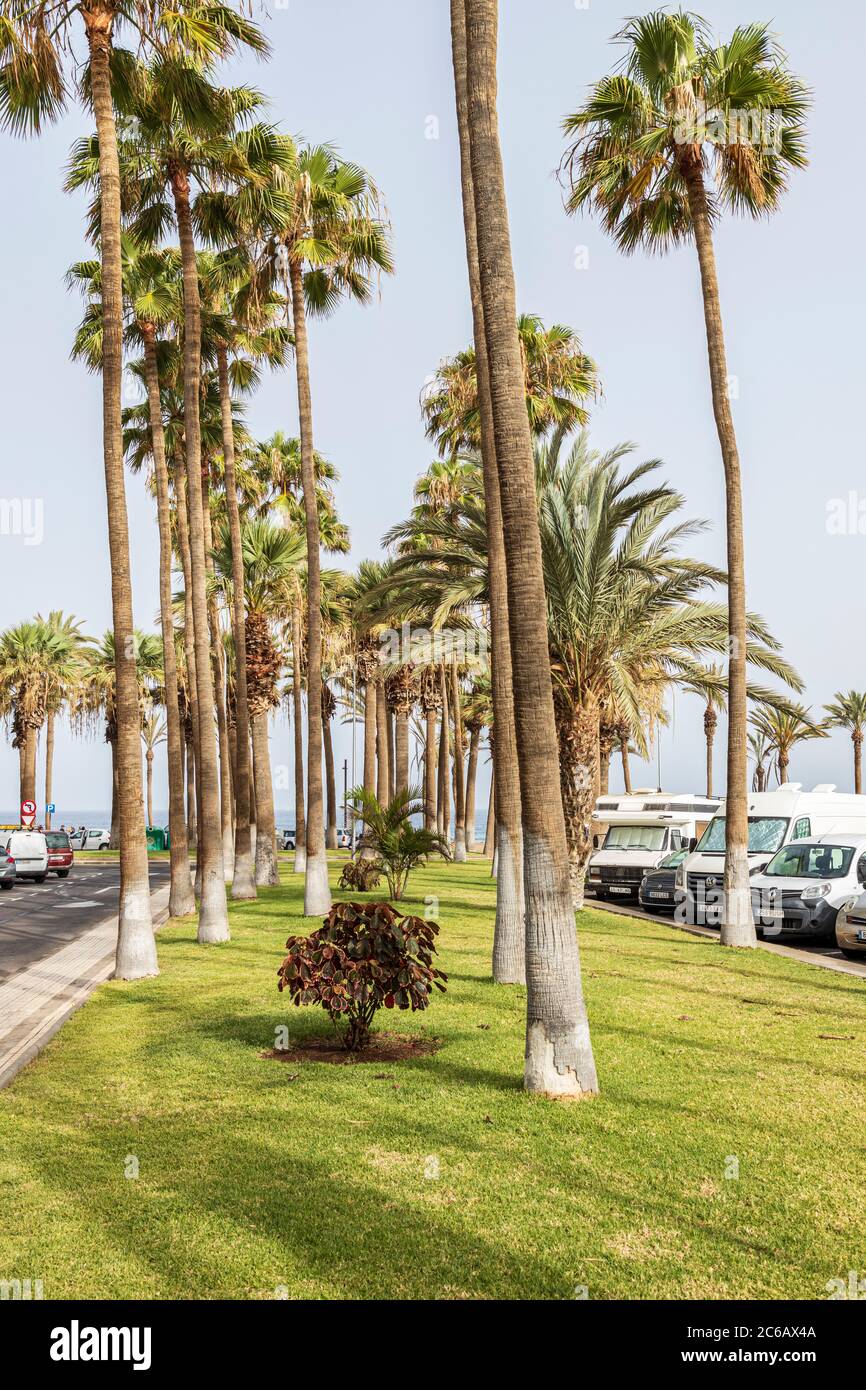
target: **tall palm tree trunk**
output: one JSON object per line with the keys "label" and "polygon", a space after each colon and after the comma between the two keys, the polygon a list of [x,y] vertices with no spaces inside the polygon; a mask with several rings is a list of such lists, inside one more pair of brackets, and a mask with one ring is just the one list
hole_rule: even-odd
{"label": "tall palm tree trunk", "polygon": [[466,62],[466,25],[465,0],[451,0],[452,50],[459,138],[463,215],[477,369],[483,479],[487,533],[491,635],[491,683],[494,720],[502,756],[494,761],[496,833],[498,852],[497,889],[492,968],[495,983],[525,983],[525,945],[520,788],[514,717],[505,547],[491,400],[483,301],[481,293],[476,220],[469,137]]}
{"label": "tall palm tree trunk", "polygon": [[187,782],[187,827],[189,844],[191,848],[197,848],[197,815],[195,761],[194,740],[190,736],[187,741],[186,752]]}
{"label": "tall palm tree trunk", "polygon": [[25,724],[23,740],[23,754],[20,764],[20,800],[37,801],[36,785],[37,781],[37,728]]}
{"label": "tall palm tree trunk", "polygon": [[627,794],[631,794],[632,789],[629,754],[629,743],[627,735],[620,738],[620,750],[624,784],[624,789]]}
{"label": "tall palm tree trunk", "polygon": [[592,848],[592,815],[599,792],[599,714],[597,702],[589,695],[580,706],[575,706],[569,694],[557,689],[554,696],[559,744],[560,785],[565,822],[573,905],[579,911],[584,905],[586,867]]}
{"label": "tall palm tree trunk", "polygon": [[[231,764],[225,694],[225,653],[215,591],[208,594],[207,607],[217,720],[220,798],[220,815],[224,877],[226,882],[230,882],[233,876],[234,834],[232,806]],[[207,577],[212,577],[214,572],[212,527],[209,496],[209,463],[203,459],[201,473],[202,507]]]}
{"label": "tall palm tree trunk", "polygon": [[304,773],[301,624],[300,611],[297,604],[293,608],[292,621],[293,677],[292,684],[293,714],[295,805],[295,847],[293,871],[297,873],[305,873],[307,850]]}
{"label": "tall palm tree trunk", "polygon": [[236,900],[248,900],[256,897],[255,873],[250,832],[250,725],[248,704],[242,535],[237,488],[228,359],[224,347],[218,348],[218,370],[224,466],[224,480],[232,559],[232,626],[235,654],[235,671],[236,773],[234,781],[235,807],[234,866],[231,896]]}
{"label": "tall palm tree trunk", "polygon": [[147,815],[147,824],[152,827],[154,823],[153,814],[153,769],[154,753],[151,747],[146,750],[146,793]]}
{"label": "tall palm tree trunk", "polygon": [[112,783],[112,791],[110,825],[110,845],[113,849],[119,845],[120,837],[120,802],[118,765],[116,745],[116,736],[112,736],[109,742],[111,761]]}
{"label": "tall palm tree trunk", "polygon": [[476,846],[475,828],[476,806],[476,788],[477,772],[481,735],[481,727],[473,722],[470,731],[470,739],[466,781],[465,842],[467,853],[475,850]]}
{"label": "tall palm tree trunk", "polygon": [[327,813],[326,846],[330,851],[338,849],[337,803],[336,780],[331,721],[330,702],[326,701],[326,687],[323,682],[323,702],[322,723],[325,760],[327,799]]}
{"label": "tall palm tree trunk", "polygon": [[370,678],[365,681],[364,708],[364,740],[363,783],[365,790],[375,793],[377,785],[376,770],[377,710],[378,688],[375,678]]}
{"label": "tall palm tree trunk", "polygon": [[259,886],[277,886],[279,878],[276,850],[276,834],[273,785],[270,763],[268,712],[251,712],[253,761],[255,778],[256,817],[256,881]]}
{"label": "tall palm tree trunk", "polygon": [[189,536],[195,640],[196,677],[199,711],[198,771],[200,788],[198,809],[201,892],[197,940],[203,943],[226,941],[230,937],[223,861],[219,774],[214,716],[214,687],[208,627],[204,525],[201,490],[200,379],[201,330],[198,273],[189,200],[189,182],[186,170],[176,167],[172,170],[172,184],[182,257],[184,313],[184,421],[188,488]]}
{"label": "tall palm tree trunk", "polygon": [[53,765],[55,738],[55,710],[48,708],[46,718],[46,752],[44,786],[45,816],[45,825],[47,830],[51,830],[51,813],[48,809],[52,803]]}
{"label": "tall palm tree trunk", "polygon": [[291,287],[301,452],[301,467],[307,550],[308,617],[307,630],[307,792],[306,837],[307,850],[304,903],[305,916],[327,915],[331,904],[325,844],[322,765],[322,643],[320,539],[314,458],[313,424],[309,369],[309,355],[302,266],[293,258],[288,265]]}
{"label": "tall palm tree trunk", "polygon": [[198,815],[200,804],[200,732],[199,701],[196,675],[197,671],[195,651],[195,619],[192,592],[192,569],[189,539],[187,469],[182,453],[175,462],[175,501],[177,516],[177,530],[182,569],[184,577],[184,643],[188,688],[187,695],[190,711],[193,757],[192,768],[196,815],[195,826],[189,830],[190,844],[196,846],[196,866],[194,888],[195,897],[200,898],[201,888],[202,858],[199,852]]}
{"label": "tall palm tree trunk", "polygon": [[454,858],[455,862],[466,862],[466,826],[465,777],[462,718],[458,667],[456,659],[452,659],[451,668],[451,689],[454,724],[454,783],[455,827]]}
{"label": "tall palm tree trunk", "polygon": [[446,840],[450,840],[451,816],[451,798],[450,794],[451,766],[450,737],[450,706],[444,662],[438,668],[442,700],[438,765],[437,816],[437,827],[439,832]]}
{"label": "tall palm tree trunk", "polygon": [[388,805],[390,797],[390,756],[387,703],[384,680],[380,678],[377,686],[376,703],[377,751],[377,798],[382,806]]}
{"label": "tall palm tree trunk", "polygon": [[484,857],[493,857],[495,845],[495,837],[494,833],[495,823],[495,777],[492,776],[490,786],[483,852]]}
{"label": "tall palm tree trunk", "polygon": [[409,785],[409,711],[402,705],[395,710],[394,717],[394,791],[395,795],[407,790]]}
{"label": "tall palm tree trunk", "polygon": [[118,769],[123,792],[120,807],[120,885],[115,973],[118,978],[134,979],[159,973],[152,919],[142,792],[139,695],[134,630],[127,510],[126,506],[121,415],[123,294],[122,288],[120,172],[110,73],[112,9],[83,11],[90,57],[90,89],[99,147],[101,284],[103,324],[102,351],[104,472],[106,488],[114,638]]}
{"label": "tall palm tree trunk", "polygon": [[425,788],[425,803],[424,816],[426,829],[431,830],[436,827],[437,819],[436,774],[437,761],[436,746],[436,729],[437,723],[435,706],[428,705],[425,710],[424,780]]}
{"label": "tall palm tree trunk", "polygon": [[195,912],[195,902],[189,864],[189,847],[184,806],[184,768],[172,599],[172,550],[170,493],[162,417],[155,328],[152,324],[145,323],[141,325],[144,342],[145,372],[148,398],[160,549],[159,560],[160,615],[163,649],[163,680],[166,717],[169,811],[170,865],[169,916],[175,918]]}
{"label": "tall palm tree trunk", "polygon": [[728,662],[728,734],[726,800],[726,840],[724,904],[720,936],[722,945],[754,947],[757,943],[752,913],[748,853],[747,690],[746,651],[746,605],[740,461],[728,391],[728,373],[712,232],[700,152],[685,146],[681,166],[685,179],[700,268],[714,415],[725,473],[729,651]]}
{"label": "tall palm tree trunk", "polygon": [[706,746],[706,798],[713,798],[713,755],[714,741],[717,724],[717,715],[711,704],[707,703],[704,714],[704,726]]}
{"label": "tall palm tree trunk", "polygon": [[507,568],[509,622],[516,734],[522,809],[526,938],[527,1018],[524,1086],[535,1093],[579,1095],[596,1092],[598,1085],[582,988],[559,779],[559,763],[545,615],[546,611],[532,449],[519,344],[510,239],[496,107],[497,0],[466,0],[468,121],[480,275]]}
{"label": "tall palm tree trunk", "polygon": [[855,794],[860,795],[862,792],[862,756],[863,734],[861,728],[855,728],[852,734],[852,738],[854,750],[854,786]]}

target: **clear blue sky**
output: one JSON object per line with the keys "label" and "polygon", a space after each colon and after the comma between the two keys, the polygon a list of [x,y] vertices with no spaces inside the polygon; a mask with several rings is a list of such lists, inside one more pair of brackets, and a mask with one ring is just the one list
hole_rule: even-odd
{"label": "clear blue sky", "polygon": [[[735,5],[727,1],[698,7],[722,36],[737,22],[769,18],[815,96],[808,171],[796,176],[783,210],[771,223],[724,222],[717,247],[731,370],[740,382],[735,414],[744,471],[749,603],[767,618],[807,682],[807,701],[819,706],[839,688],[864,687],[862,601],[866,535],[828,535],[827,506],[852,491],[866,498],[860,418],[864,378],[863,184],[850,173],[866,22],[863,8],[839,1]],[[274,49],[272,62],[243,70],[271,97],[273,118],[311,140],[329,140],[370,169],[388,199],[398,270],[366,310],[344,310],[311,334],[316,442],[340,469],[339,504],[353,536],[353,559],[377,555],[382,531],[407,513],[414,481],[432,458],[419,418],[418,391],[438,361],[470,340],[445,0],[290,0],[263,22]],[[559,122],[617,57],[608,41],[624,15],[651,5],[567,0],[503,0],[500,50],[501,120],[520,308],[574,326],[600,367],[606,392],[590,426],[597,447],[632,439],[641,456],[660,456],[669,480],[687,495],[689,513],[710,519],[713,530],[692,549],[719,562],[723,559],[722,473],[711,417],[696,260],[690,247],[661,260],[622,259],[591,221],[566,218],[554,172],[562,150]],[[0,223],[5,331],[0,340],[4,409],[2,496],[42,498],[45,536],[40,546],[1,536],[0,627],[56,606],[75,613],[96,634],[110,619],[98,382],[67,359],[79,305],[62,285],[66,267],[84,252],[81,201],[62,194],[62,173],[70,142],[90,124],[75,110],[38,144],[0,138],[8,208]],[[59,810],[108,806],[110,766],[104,744],[73,739],[64,730],[57,750],[55,785]],[[662,740],[662,780],[669,789],[701,790],[703,771],[701,706],[681,696]],[[157,540],[153,508],[140,482],[129,480],[136,622],[157,625]],[[792,777],[850,783],[850,740],[839,734],[794,752]],[[269,380],[250,408],[250,424],[262,439],[278,427],[296,432],[295,394],[288,377]],[[17,798],[17,754],[0,748],[0,804],[9,810]],[[290,730],[278,723],[272,740],[275,765],[290,760]],[[588,247],[589,268],[574,269],[577,246]],[[718,743],[717,780],[724,772],[722,727]],[[159,768],[156,805],[167,804]],[[654,784],[654,769],[635,776]]]}

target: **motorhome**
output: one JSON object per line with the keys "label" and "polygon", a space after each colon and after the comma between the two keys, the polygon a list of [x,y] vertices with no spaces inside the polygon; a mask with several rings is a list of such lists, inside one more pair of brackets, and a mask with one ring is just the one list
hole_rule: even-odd
{"label": "motorhome", "polygon": [[[834,784],[818,784],[810,791],[804,791],[801,783],[785,783],[773,791],[748,794],[748,860],[750,877],[760,873],[783,846],[795,841],[842,835],[866,835],[866,795],[838,793]],[[684,909],[686,921],[718,926],[721,916],[726,840],[725,801],[690,854],[676,872],[680,912]]]}
{"label": "motorhome", "polygon": [[[720,800],[692,794],[676,794],[653,791],[638,791],[631,794],[599,797],[591,820],[598,831],[594,837],[595,849],[590,858],[587,873],[587,886],[600,899],[637,897],[642,878],[669,855],[684,847],[689,847],[703,833],[719,809]],[[606,834],[599,833],[606,826]]]}

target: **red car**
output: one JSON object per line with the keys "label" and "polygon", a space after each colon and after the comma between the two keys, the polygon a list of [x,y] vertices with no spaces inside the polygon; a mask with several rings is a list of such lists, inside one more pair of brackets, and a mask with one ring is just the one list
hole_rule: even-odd
{"label": "red car", "polygon": [[65,831],[46,831],[45,835],[48,851],[48,873],[55,872],[59,878],[66,878],[74,862],[74,858],[68,835]]}

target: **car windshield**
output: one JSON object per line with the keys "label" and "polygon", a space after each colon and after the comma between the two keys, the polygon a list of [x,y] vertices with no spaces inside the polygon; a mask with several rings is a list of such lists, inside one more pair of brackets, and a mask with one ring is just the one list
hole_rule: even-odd
{"label": "car windshield", "polygon": [[855,852],[854,847],[799,844],[786,846],[775,855],[764,872],[769,876],[785,876],[824,879],[843,878],[848,872]]}
{"label": "car windshield", "polygon": [[46,832],[45,836],[47,845],[49,849],[65,849],[69,848],[69,838],[66,832]]}
{"label": "car windshield", "polygon": [[678,867],[688,855],[688,849],[681,849],[662,860],[658,866],[659,869],[668,869]]}
{"label": "car windshield", "polygon": [[[789,823],[787,818],[759,816],[748,818],[748,853],[773,852],[777,851],[784,840]],[[697,847],[697,853],[724,853],[726,846],[726,819],[721,816],[715,816],[705,831]]]}
{"label": "car windshield", "polygon": [[666,828],[662,826],[617,825],[609,828],[603,845],[604,849],[624,850],[632,849],[661,850],[664,846]]}

